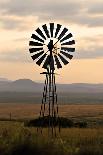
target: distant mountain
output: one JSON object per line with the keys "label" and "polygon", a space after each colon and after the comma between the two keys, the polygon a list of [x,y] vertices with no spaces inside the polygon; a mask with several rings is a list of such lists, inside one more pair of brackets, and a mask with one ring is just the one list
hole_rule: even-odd
{"label": "distant mountain", "polygon": [[5,81],[3,82],[10,81],[12,80],[9,80],[6,78],[0,78],[0,82],[3,81],[1,82]]}
{"label": "distant mountain", "polygon": [[60,90],[62,92],[71,92],[74,93],[72,92],[85,93],[83,92],[88,93],[96,93],[103,92],[103,84],[95,84],[81,83],[75,83],[71,84],[60,84],[56,86],[58,86],[58,90]]}
{"label": "distant mountain", "polygon": [[37,92],[41,91],[41,86],[42,88],[43,84],[38,83],[31,81],[33,80],[27,79],[20,79],[18,80],[10,82],[12,81],[4,81],[0,82],[0,92]]}
{"label": "distant mountain", "polygon": [[[29,79],[18,79],[20,80],[13,81],[3,80],[5,81],[0,81],[0,92],[42,92],[43,90],[43,88],[44,84],[42,83],[37,83]],[[99,93],[99,92],[103,93],[103,84],[96,84],[80,83],[74,83],[72,84],[57,84],[57,91],[63,93],[67,93],[69,92],[74,93],[72,92],[76,93],[74,92],[79,93]]]}
{"label": "distant mountain", "polygon": [[[18,79],[20,80],[13,81],[3,80],[5,81],[0,81],[0,103],[41,103],[43,89],[44,87],[44,83],[37,83],[29,79]],[[73,103],[86,104],[103,104],[103,84],[97,84],[79,83],[74,83],[72,84],[57,84],[58,102],[59,103],[66,104]]]}

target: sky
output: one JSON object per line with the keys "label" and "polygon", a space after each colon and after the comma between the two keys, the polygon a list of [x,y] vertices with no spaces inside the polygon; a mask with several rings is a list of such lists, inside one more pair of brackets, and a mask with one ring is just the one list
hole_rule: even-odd
{"label": "sky", "polygon": [[45,77],[39,73],[43,71],[43,69],[37,66],[32,60],[30,56],[29,49],[29,42],[32,32],[37,28],[43,24],[51,22],[55,22],[67,27],[73,33],[76,44],[75,46],[76,50],[73,58],[68,65],[62,67],[62,69],[56,70],[57,75],[56,78],[57,83],[103,83],[103,42],[102,44],[103,38],[103,0],[60,0],[17,0],[0,0],[0,78],[7,78],[13,80],[24,78],[39,82],[44,81]]}

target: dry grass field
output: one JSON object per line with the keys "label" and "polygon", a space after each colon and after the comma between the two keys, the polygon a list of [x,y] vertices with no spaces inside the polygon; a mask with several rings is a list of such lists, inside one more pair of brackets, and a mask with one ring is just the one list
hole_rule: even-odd
{"label": "dry grass field", "polygon": [[[98,119],[103,120],[103,105],[101,104],[95,105],[97,104],[91,105],[84,105],[78,104],[76,105],[59,105],[59,115],[62,116],[70,118],[75,118],[80,119],[78,118],[91,119]],[[40,104],[0,104],[0,119],[5,118],[5,119],[9,119],[10,117],[10,113],[12,118],[13,119],[29,119],[34,118],[39,116],[40,106]]]}
{"label": "dry grass field", "polygon": [[103,128],[70,128],[62,129],[60,134],[55,138],[53,138],[50,136],[48,136],[48,129],[43,129],[43,131],[42,135],[39,133],[37,133],[36,128],[32,127],[24,127],[23,122],[9,121],[0,121],[0,155],[48,155],[103,155]]}
{"label": "dry grass field", "polygon": [[[43,133],[42,135],[37,133],[37,128],[24,126],[24,122],[17,121],[17,119],[31,119],[39,116],[40,105],[36,104],[0,104],[0,121],[0,134],[0,155],[33,155],[37,154],[42,155],[92,155],[103,155],[103,124],[99,126],[89,126],[86,128],[78,128],[80,127],[72,128],[63,128],[61,129],[61,133],[55,138],[48,137],[48,129],[43,129]],[[76,119],[91,121],[99,121],[103,123],[103,105],[81,105],[77,104],[79,105],[61,105],[59,106],[59,110],[60,116],[64,116],[69,118]],[[10,112],[11,114],[12,119],[15,119],[15,121],[5,121],[3,120],[10,119]]]}

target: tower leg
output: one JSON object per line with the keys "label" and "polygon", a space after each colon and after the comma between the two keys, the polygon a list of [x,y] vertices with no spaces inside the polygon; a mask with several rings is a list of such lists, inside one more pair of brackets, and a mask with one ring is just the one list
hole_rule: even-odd
{"label": "tower leg", "polygon": [[53,138],[56,134],[56,128],[58,125],[58,108],[57,97],[56,88],[55,79],[55,75],[53,70],[49,71],[51,72],[47,72],[45,82],[42,101],[40,112],[40,121],[41,119],[40,123],[41,131],[44,126],[48,126],[48,134],[52,136]]}

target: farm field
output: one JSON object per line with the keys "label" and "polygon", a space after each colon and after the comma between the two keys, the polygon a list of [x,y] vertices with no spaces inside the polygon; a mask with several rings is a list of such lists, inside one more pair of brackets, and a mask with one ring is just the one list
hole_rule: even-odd
{"label": "farm field", "polygon": [[[103,105],[79,105],[81,104],[75,105],[61,105],[59,106],[60,116],[66,117],[70,119],[78,120],[82,121],[84,120],[90,123],[94,123],[95,125],[86,127],[88,128],[77,128],[79,127],[73,128],[75,127],[69,128],[62,128],[60,134],[57,131],[57,136],[56,138],[49,136],[48,135],[48,129],[44,128],[42,134],[38,133],[37,132],[37,128],[33,127],[28,127],[24,126],[24,121],[38,117],[40,108],[40,105],[36,104],[0,104],[0,155],[54,155],[103,155]],[[12,121],[10,121],[10,116],[11,118]]]}
{"label": "farm field", "polygon": [[[71,104],[67,105],[59,105],[59,115],[62,116],[70,118],[76,118],[80,119],[78,118],[89,119],[96,119],[97,117],[98,121],[100,118],[102,121],[103,117],[103,105],[101,104],[96,104],[98,105],[94,104],[91,105],[87,104],[83,105],[81,104],[73,104],[69,105]],[[9,119],[11,114],[11,118],[14,119],[31,119],[39,116],[40,106],[40,104],[0,104],[0,119],[4,118],[5,119]]]}

